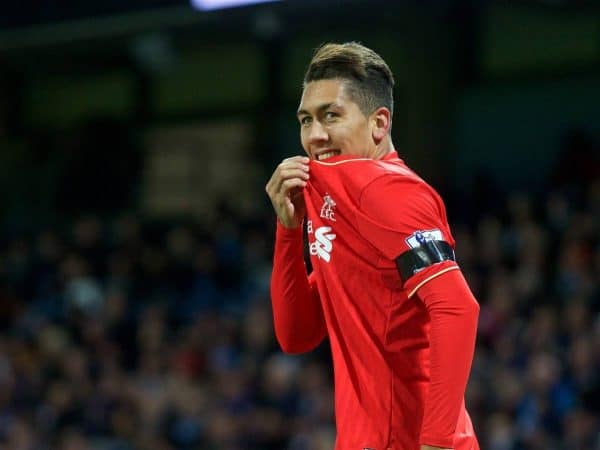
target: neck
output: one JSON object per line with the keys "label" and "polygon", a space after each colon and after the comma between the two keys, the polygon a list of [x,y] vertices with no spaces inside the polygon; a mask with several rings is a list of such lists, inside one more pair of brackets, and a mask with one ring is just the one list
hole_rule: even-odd
{"label": "neck", "polygon": [[389,136],[388,136],[380,142],[377,146],[372,159],[381,159],[385,156],[391,152],[395,150],[394,146]]}

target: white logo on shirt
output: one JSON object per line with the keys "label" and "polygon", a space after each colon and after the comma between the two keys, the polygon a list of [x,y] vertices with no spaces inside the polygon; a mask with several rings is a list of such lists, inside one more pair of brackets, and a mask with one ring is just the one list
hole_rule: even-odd
{"label": "white logo on shirt", "polygon": [[[316,256],[321,259],[328,263],[330,262],[333,245],[332,241],[336,238],[336,234],[332,233],[331,234],[332,228],[327,226],[323,226],[316,229],[314,233],[315,241],[310,243],[309,247],[311,255]],[[310,223],[312,230],[312,220]]]}
{"label": "white logo on shirt", "polygon": [[323,198],[323,204],[320,213],[320,217],[326,219],[333,221],[337,221],[334,217],[336,203],[330,195],[326,194]]}
{"label": "white logo on shirt", "polygon": [[443,238],[442,232],[438,229],[432,229],[434,230],[422,231],[417,231],[410,236],[405,240],[409,247],[416,248],[420,246],[426,242],[437,240],[442,242]]}

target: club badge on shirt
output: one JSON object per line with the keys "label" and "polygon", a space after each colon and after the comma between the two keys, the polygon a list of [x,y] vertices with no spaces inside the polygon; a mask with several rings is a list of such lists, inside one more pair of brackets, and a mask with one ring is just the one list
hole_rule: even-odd
{"label": "club badge on shirt", "polygon": [[321,218],[336,222],[336,220],[334,215],[335,213],[336,202],[333,199],[329,194],[325,194],[323,198],[323,204],[321,208],[320,215]]}

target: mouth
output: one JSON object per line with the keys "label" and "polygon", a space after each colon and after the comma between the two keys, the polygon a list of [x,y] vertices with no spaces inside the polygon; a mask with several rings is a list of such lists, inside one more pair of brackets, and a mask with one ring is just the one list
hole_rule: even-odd
{"label": "mouth", "polygon": [[334,156],[340,155],[342,151],[338,150],[329,150],[322,152],[315,155],[315,159],[318,161],[323,161]]}

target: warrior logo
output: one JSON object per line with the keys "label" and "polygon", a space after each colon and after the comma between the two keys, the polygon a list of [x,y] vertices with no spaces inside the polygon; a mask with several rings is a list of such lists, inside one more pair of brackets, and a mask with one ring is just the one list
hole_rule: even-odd
{"label": "warrior logo", "polygon": [[323,226],[316,229],[314,234],[316,240],[310,244],[310,254],[314,255],[328,263],[330,262],[333,245],[332,241],[336,238],[336,234],[331,233],[332,229],[331,227]]}
{"label": "warrior logo", "polygon": [[334,216],[336,204],[332,197],[328,194],[326,194],[323,199],[323,204],[320,213],[320,217],[326,219],[333,221],[337,221]]}

